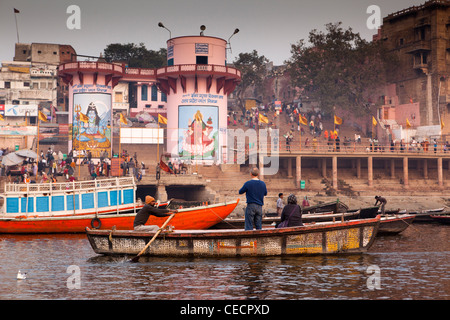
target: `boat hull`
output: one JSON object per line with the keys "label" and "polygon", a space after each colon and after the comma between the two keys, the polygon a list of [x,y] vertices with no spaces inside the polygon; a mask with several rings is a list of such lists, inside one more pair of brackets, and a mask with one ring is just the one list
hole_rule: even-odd
{"label": "boat hull", "polygon": [[436,215],[432,215],[430,216],[433,221],[438,222],[442,224],[450,224],[450,214],[448,213],[444,214]]}
{"label": "boat hull", "polygon": [[[302,222],[305,223],[319,222],[336,221],[348,220],[355,219],[360,219],[360,214],[358,210],[353,212],[339,213],[332,213],[302,214]],[[211,227],[211,229],[228,229],[232,228],[239,229],[243,229],[245,226],[245,218],[233,218],[231,219],[226,219]],[[263,227],[277,224],[281,221],[281,217],[263,217],[262,222]]]}
{"label": "boat hull", "polygon": [[[379,225],[380,217],[372,219],[356,220],[344,222],[331,222],[319,223],[307,226],[284,228],[269,228],[251,231],[237,230],[177,230],[171,233],[161,233],[142,255],[149,256],[194,257],[222,257],[312,255],[350,253],[361,253],[367,251],[373,243]],[[87,236],[95,253],[106,255],[137,255],[153,237],[154,233],[129,231],[93,230],[87,229]]]}
{"label": "boat hull", "polygon": [[303,207],[302,210],[303,213],[320,213],[327,212],[340,213],[347,212],[348,210],[348,206],[338,200],[336,201],[330,202],[307,207]]}
{"label": "boat hull", "polygon": [[[64,216],[52,217],[36,217],[4,218],[0,219],[0,233],[19,234],[44,233],[84,233],[86,228],[110,229],[114,227],[118,230],[132,230],[135,214],[115,214],[93,215]],[[239,200],[229,203],[183,209],[179,209],[179,213],[171,220],[171,224],[176,229],[184,230],[189,229],[206,229],[226,218],[234,209],[238,205]],[[147,225],[156,225],[160,226],[164,223],[165,218],[150,216]]]}
{"label": "boat hull", "polygon": [[412,215],[406,214],[404,215],[387,216],[381,218],[380,225],[378,231],[378,235],[389,235],[398,234],[402,232],[407,229],[414,220],[416,216]]}

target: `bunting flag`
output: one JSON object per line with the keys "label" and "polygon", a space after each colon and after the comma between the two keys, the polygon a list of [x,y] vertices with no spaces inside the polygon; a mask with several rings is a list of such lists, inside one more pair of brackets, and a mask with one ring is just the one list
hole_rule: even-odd
{"label": "bunting flag", "polygon": [[300,124],[302,124],[306,126],[308,125],[308,123],[307,118],[301,115],[299,115],[299,120]]}
{"label": "bunting flag", "polygon": [[172,174],[175,173],[168,167],[169,166],[165,164],[165,161],[164,163],[161,159],[160,162],[160,168],[165,171]]}
{"label": "bunting flag", "polygon": [[335,115],[334,118],[334,123],[338,125],[341,125],[342,123],[342,119],[339,117]]}
{"label": "bunting flag", "polygon": [[43,113],[40,111],[38,111],[38,119],[42,121],[47,122],[48,120],[47,121],[47,116]]}
{"label": "bunting flag", "polygon": [[127,124],[127,120],[123,114],[121,112],[120,115],[120,122],[126,125]]}
{"label": "bunting flag", "polygon": [[167,124],[167,118],[164,117],[160,114],[158,114],[158,123]]}
{"label": "bunting flag", "polygon": [[83,122],[87,123],[89,122],[89,118],[84,114],[80,112],[79,113],[80,121]]}
{"label": "bunting flag", "polygon": [[0,114],[0,121],[3,121],[4,119],[3,115]]}
{"label": "bunting flag", "polygon": [[14,8],[14,13],[20,13],[20,11],[18,9]]}
{"label": "bunting flag", "polygon": [[445,126],[443,119],[441,117],[441,130],[443,130]]}
{"label": "bunting flag", "polygon": [[373,116],[372,118],[372,122],[373,126],[376,126],[377,125],[377,121]]}
{"label": "bunting flag", "polygon": [[407,129],[411,128],[411,125],[408,119],[406,119],[406,127]]}
{"label": "bunting flag", "polygon": [[267,124],[269,123],[268,118],[264,116],[261,114],[259,114],[259,122],[265,123]]}

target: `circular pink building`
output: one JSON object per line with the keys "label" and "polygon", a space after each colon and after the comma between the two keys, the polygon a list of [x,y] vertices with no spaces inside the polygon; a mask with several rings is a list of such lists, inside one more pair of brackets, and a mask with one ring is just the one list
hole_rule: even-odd
{"label": "circular pink building", "polygon": [[185,159],[199,160],[203,162],[226,162],[227,132],[227,96],[232,92],[240,81],[240,71],[226,65],[226,52],[227,41],[219,38],[206,36],[183,36],[167,40],[167,58],[168,66],[156,70],[156,78],[160,90],[167,95],[167,152]]}

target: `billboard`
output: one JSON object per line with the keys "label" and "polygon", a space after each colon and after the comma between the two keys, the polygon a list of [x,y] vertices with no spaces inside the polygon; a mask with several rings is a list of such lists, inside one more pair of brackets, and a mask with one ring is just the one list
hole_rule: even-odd
{"label": "billboard", "polygon": [[110,155],[111,143],[111,94],[105,93],[75,93],[73,96],[72,135],[73,149],[91,151],[92,157],[99,157],[101,152],[107,151]]}
{"label": "billboard", "polygon": [[6,104],[3,109],[4,109],[4,115],[6,116],[23,117],[28,116],[35,117],[37,116],[38,106],[37,104],[19,105],[10,104]]}
{"label": "billboard", "polygon": [[180,105],[178,108],[178,152],[180,157],[203,160],[213,160],[219,157],[219,108],[216,106],[186,106]]}

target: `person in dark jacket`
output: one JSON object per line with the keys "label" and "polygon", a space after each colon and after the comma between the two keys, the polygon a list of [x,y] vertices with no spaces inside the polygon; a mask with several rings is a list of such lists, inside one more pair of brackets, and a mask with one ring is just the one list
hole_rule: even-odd
{"label": "person in dark jacket", "polygon": [[302,219],[302,212],[300,207],[297,203],[297,199],[295,195],[291,194],[290,194],[287,201],[288,203],[283,209],[282,213],[281,214],[281,219],[280,223],[288,219],[288,223],[287,227],[302,226],[303,226]]}
{"label": "person in dark jacket", "polygon": [[244,183],[243,187],[239,190],[239,194],[246,194],[247,204],[245,215],[245,230],[253,230],[253,224],[257,230],[262,230],[262,207],[264,204],[264,198],[267,194],[267,189],[266,184],[262,181],[258,179],[259,171],[256,167],[251,170],[252,179]]}
{"label": "person in dark jacket", "polygon": [[135,217],[133,225],[135,231],[155,232],[159,230],[159,226],[155,225],[145,225],[151,215],[159,217],[165,217],[169,216],[173,213],[177,213],[177,210],[159,209],[154,207],[156,202],[154,198],[150,196],[146,196],[145,203],[144,207],[139,210]]}
{"label": "person in dark jacket", "polygon": [[387,202],[388,201],[384,198],[380,196],[375,196],[376,201],[374,205],[375,206],[377,206],[379,202],[381,206],[381,208],[380,209],[382,214],[386,213],[385,212],[385,206]]}

